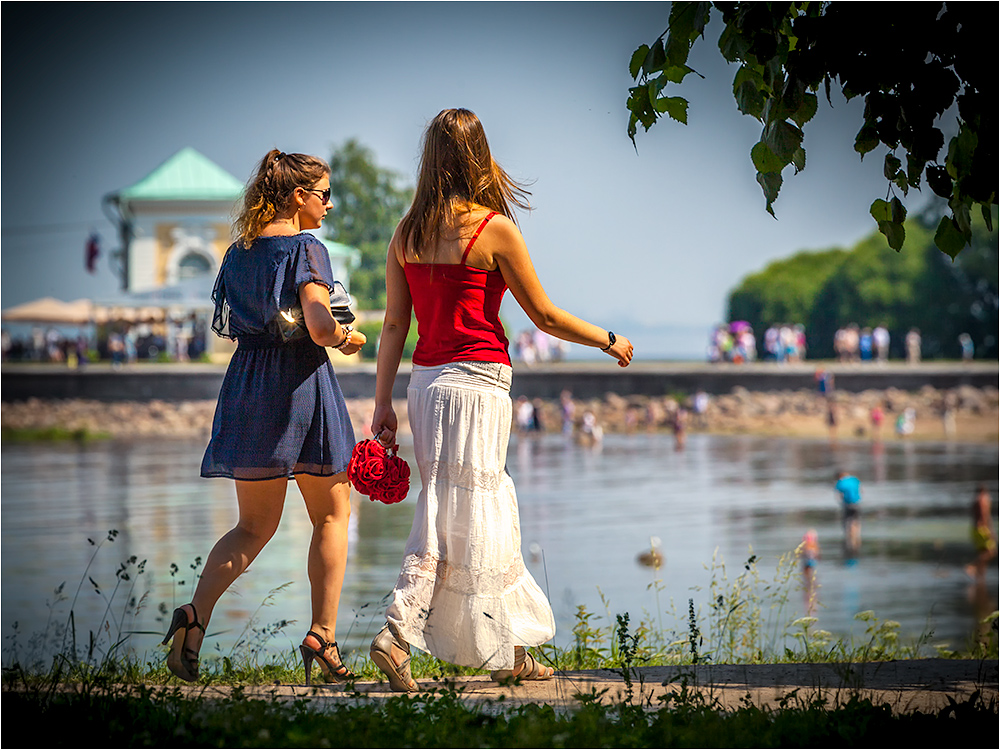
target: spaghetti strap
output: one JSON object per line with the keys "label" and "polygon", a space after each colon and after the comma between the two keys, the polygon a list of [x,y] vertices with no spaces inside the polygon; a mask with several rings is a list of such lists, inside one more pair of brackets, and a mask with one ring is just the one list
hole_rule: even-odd
{"label": "spaghetti strap", "polygon": [[468,255],[479,236],[492,217],[496,215],[496,211],[492,211],[487,214],[478,227],[467,246],[462,257],[461,265],[465,266]]}

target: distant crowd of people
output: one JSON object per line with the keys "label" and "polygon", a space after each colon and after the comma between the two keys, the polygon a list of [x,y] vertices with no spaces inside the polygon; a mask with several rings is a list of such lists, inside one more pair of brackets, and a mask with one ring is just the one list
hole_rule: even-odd
{"label": "distant crowd of people", "polygon": [[537,329],[528,329],[520,331],[514,342],[514,347],[517,358],[522,362],[529,366],[539,363],[564,360],[568,354],[569,346],[568,342],[551,336]]}
{"label": "distant crowd of people", "polygon": [[[792,363],[805,361],[807,346],[804,324],[783,323],[771,325],[764,333],[762,352],[758,353],[757,341],[751,326],[747,321],[735,321],[727,324],[720,324],[712,332],[708,348],[708,362],[748,363],[759,359],[781,363]],[[851,323],[836,330],[833,343],[835,359],[840,363],[887,362],[890,356],[891,335],[886,326],[864,327]],[[904,339],[905,360],[915,365],[921,361],[923,344],[920,330],[914,327],[909,330]],[[975,346],[972,338],[967,332],[957,336],[962,360],[968,363],[975,357]]]}
{"label": "distant crowd of people", "polygon": [[726,324],[719,325],[712,333],[708,349],[708,360],[713,363],[722,362],[742,363],[755,361],[757,357],[757,349],[756,340],[751,326],[742,320]]}
{"label": "distant crowd of people", "polygon": [[82,332],[76,336],[67,336],[54,327],[45,328],[35,327],[28,336],[14,337],[5,327],[0,334],[0,341],[2,341],[2,358],[3,362],[14,361],[65,363],[79,359],[86,360],[90,346],[89,338]]}
{"label": "distant crowd of people", "polygon": [[193,314],[188,317],[163,321],[131,323],[122,321],[92,330],[83,329],[68,334],[53,326],[46,328],[36,326],[25,336],[13,336],[5,327],[2,332],[2,358],[4,362],[42,362],[62,364],[75,367],[91,362],[110,360],[114,367],[143,360],[162,360],[184,362],[199,359],[206,351],[207,323]]}
{"label": "distant crowd of people", "polygon": [[758,352],[757,341],[751,325],[745,321],[736,321],[717,326],[712,334],[708,350],[708,358],[710,362],[729,362],[738,364],[756,361],[760,357],[763,361],[784,362],[799,362],[805,359],[806,345],[805,329],[803,325],[783,323],[770,326],[765,331],[762,352]]}

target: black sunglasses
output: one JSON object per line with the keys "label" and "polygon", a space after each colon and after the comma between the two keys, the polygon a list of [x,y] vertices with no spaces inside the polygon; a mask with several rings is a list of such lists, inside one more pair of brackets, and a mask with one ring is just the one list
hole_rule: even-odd
{"label": "black sunglasses", "polygon": [[308,192],[316,193],[320,196],[323,203],[325,204],[330,201],[331,193],[331,188],[327,188],[323,190],[313,189],[304,189]]}

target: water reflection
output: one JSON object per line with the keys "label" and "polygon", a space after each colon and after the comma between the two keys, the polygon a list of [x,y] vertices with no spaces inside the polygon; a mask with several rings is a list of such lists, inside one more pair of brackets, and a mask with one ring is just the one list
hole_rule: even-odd
{"label": "water reflection", "polygon": [[[526,563],[553,603],[559,628],[557,643],[568,644],[578,604],[600,615],[629,611],[635,623],[645,614],[669,627],[670,602],[685,613],[687,598],[704,601],[714,552],[740,571],[752,548],[765,575],[814,528],[820,553],[808,577],[795,577],[805,591],[790,600],[820,619],[819,628],[842,633],[854,628],[853,614],[867,609],[900,622],[903,639],[934,630],[934,641],[962,645],[972,636],[977,615],[996,609],[997,567],[994,558],[983,587],[972,587],[964,569],[972,558],[968,507],[978,482],[997,495],[997,447],[905,442],[827,441],[689,435],[684,451],[676,451],[674,435],[639,433],[606,436],[597,447],[582,447],[556,433],[513,438],[507,466],[517,486]],[[78,625],[100,622],[107,604],[91,587],[83,572],[107,589],[119,564],[133,554],[148,561],[141,585],[150,592],[134,626],[137,631],[162,631],[158,603],[170,610],[190,597],[196,571],[191,567],[237,519],[233,483],[197,478],[202,443],[142,441],[80,445],[4,445],[2,467],[3,627],[7,636],[15,620],[26,635],[43,629],[52,603],[58,620],[65,621],[69,603],[56,603],[52,590],[63,580],[71,597],[84,580],[75,613]],[[274,587],[291,582],[259,616],[264,624],[284,619],[300,621],[271,644],[273,649],[293,650],[308,617],[308,586],[303,573],[311,529],[295,484],[290,484],[283,518],[276,537],[218,605],[207,648],[227,652]],[[356,496],[351,529],[351,545],[337,637],[346,648],[365,646],[380,625],[384,598],[394,584],[412,517],[412,500],[388,507]],[[833,489],[835,471],[843,467],[863,482],[864,536],[856,557],[843,555],[839,499]],[[641,566],[636,553],[649,548],[654,536],[664,557],[660,568]],[[88,571],[95,546],[110,528],[121,532],[115,543],[106,543]],[[153,652],[156,636],[140,634],[136,646]],[[413,465],[412,451],[404,445],[400,454]]]}

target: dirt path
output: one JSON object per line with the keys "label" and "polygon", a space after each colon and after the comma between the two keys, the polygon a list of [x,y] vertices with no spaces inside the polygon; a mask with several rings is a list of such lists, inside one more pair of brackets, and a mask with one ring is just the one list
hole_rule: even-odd
{"label": "dirt path", "polygon": [[[896,713],[935,712],[948,706],[951,698],[959,703],[980,690],[985,703],[996,709],[998,694],[998,665],[996,661],[926,659],[855,664],[709,665],[693,667],[646,667],[632,671],[632,700],[656,708],[661,705],[660,696],[688,688],[720,708],[731,710],[744,706],[747,698],[758,707],[798,706],[822,697],[830,708],[856,695],[870,699],[877,704],[888,703]],[[628,699],[628,687],[620,673],[610,670],[588,670],[559,673],[554,680],[510,686],[498,685],[485,676],[455,678],[449,683],[424,681],[420,685],[426,689],[446,689],[449,684],[460,690],[467,701],[489,711],[530,703],[547,704],[567,710],[579,705],[578,695],[593,695],[606,704]],[[279,685],[245,689],[247,695],[285,699],[304,698],[313,702],[318,710],[332,702],[382,700],[397,695],[389,691],[387,683],[358,682],[353,695],[338,685]],[[230,689],[221,687],[184,687],[186,693],[224,696]]]}

